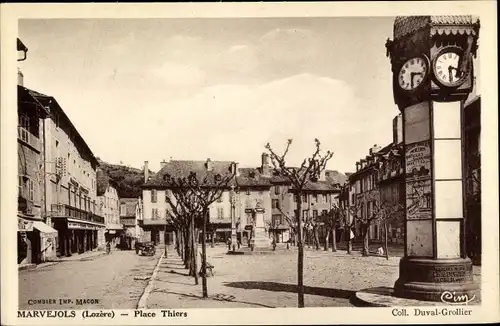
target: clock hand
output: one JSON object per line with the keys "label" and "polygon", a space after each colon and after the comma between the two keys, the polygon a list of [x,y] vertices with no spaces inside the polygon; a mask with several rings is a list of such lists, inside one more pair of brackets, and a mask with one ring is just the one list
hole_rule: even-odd
{"label": "clock hand", "polygon": [[455,68],[454,67],[450,65],[448,68],[448,72],[449,72],[448,76],[449,78],[449,82],[452,83],[453,81],[453,77],[452,73],[453,69],[457,69]]}

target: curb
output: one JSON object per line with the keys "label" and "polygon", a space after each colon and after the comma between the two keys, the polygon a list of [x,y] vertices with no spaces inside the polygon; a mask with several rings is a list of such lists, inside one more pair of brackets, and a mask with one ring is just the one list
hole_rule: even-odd
{"label": "curb", "polygon": [[152,291],[154,280],[155,280],[165,253],[163,251],[162,254],[155,268],[147,286],[146,287],[137,305],[137,309],[146,309],[146,303],[150,293]]}

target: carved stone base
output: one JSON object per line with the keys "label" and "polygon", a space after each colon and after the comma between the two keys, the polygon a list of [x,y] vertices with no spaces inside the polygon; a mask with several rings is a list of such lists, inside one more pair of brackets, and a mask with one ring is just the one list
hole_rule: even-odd
{"label": "carved stone base", "polygon": [[479,286],[475,284],[473,278],[472,263],[470,259],[440,259],[436,260],[430,259],[415,258],[403,257],[400,262],[400,277],[396,282],[394,288],[394,294],[399,297],[420,300],[435,301],[440,302],[444,299],[448,302],[452,302],[458,300],[471,300],[470,303],[479,298]]}
{"label": "carved stone base", "polygon": [[267,249],[271,248],[271,241],[268,237],[265,231],[265,228],[261,227],[256,227],[254,232],[254,237],[251,241],[252,246],[253,244],[254,250],[259,249]]}

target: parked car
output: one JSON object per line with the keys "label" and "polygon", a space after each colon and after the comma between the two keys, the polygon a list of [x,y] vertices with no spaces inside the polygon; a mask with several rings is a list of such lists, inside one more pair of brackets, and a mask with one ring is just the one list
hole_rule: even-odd
{"label": "parked car", "polygon": [[141,255],[145,255],[154,256],[156,251],[155,244],[152,242],[136,242],[135,247],[136,254]]}

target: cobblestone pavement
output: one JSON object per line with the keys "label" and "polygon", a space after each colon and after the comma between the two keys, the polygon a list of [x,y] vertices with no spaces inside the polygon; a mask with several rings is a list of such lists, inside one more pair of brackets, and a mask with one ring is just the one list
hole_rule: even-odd
{"label": "cobblestone pavement", "polygon": [[[147,308],[211,308],[250,307],[297,307],[296,283],[297,251],[292,249],[273,255],[226,255],[227,247],[208,248],[208,261],[215,266],[215,276],[208,278],[208,289],[209,299],[202,299],[201,280],[199,285],[194,285],[194,278],[188,276],[179,257],[170,257],[163,260],[151,293],[147,301]],[[358,290],[374,287],[385,286],[393,287],[398,277],[398,266],[400,257],[390,257],[388,261],[382,257],[361,257],[360,252],[349,255],[344,251],[329,252],[306,249],[304,263],[305,307],[334,307],[351,306],[349,299]]]}
{"label": "cobblestone pavement", "polygon": [[[114,251],[109,255],[100,256],[81,261],[66,261],[53,265],[32,270],[19,271],[19,309],[109,309],[113,308],[124,309],[135,309],[138,301],[148,283],[148,277],[151,276],[161,254],[161,250],[157,250],[156,257],[135,255],[135,251]],[[56,303],[42,304],[29,304],[29,300],[38,300],[41,299],[54,299]],[[75,299],[97,299],[99,302],[78,305]],[[72,300],[67,304],[60,304],[59,300],[64,298]]]}

